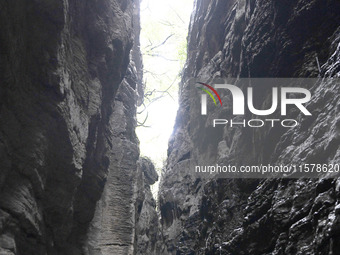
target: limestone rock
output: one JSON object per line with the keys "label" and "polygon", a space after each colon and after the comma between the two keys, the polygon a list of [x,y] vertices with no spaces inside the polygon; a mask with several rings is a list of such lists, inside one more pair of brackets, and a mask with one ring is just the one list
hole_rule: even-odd
{"label": "limestone rock", "polygon": [[135,134],[136,120],[136,105],[142,95],[142,63],[139,48],[139,1],[102,0],[98,1],[86,0],[34,1],[1,1],[0,9],[0,161],[0,253],[33,255],[48,254],[132,254],[134,249],[135,210],[134,206],[137,165],[139,154],[138,141]]}
{"label": "limestone rock", "polygon": [[[270,179],[266,180],[230,179],[205,180],[196,178],[189,169],[193,161],[212,162],[227,165],[254,165],[262,163],[283,164],[295,162],[340,163],[338,116],[340,87],[326,81],[312,88],[313,99],[308,106],[314,117],[306,121],[294,111],[288,116],[301,120],[302,124],[296,128],[287,130],[282,128],[242,129],[209,129],[209,122],[200,121],[200,98],[189,89],[190,79],[195,78],[207,83],[215,78],[240,77],[333,77],[339,77],[339,52],[340,3],[334,0],[292,1],[252,1],[244,0],[222,1],[196,0],[191,20],[188,41],[188,56],[180,87],[180,104],[173,135],[169,143],[168,157],[165,173],[161,178],[159,201],[163,239],[159,242],[162,248],[162,254],[236,254],[240,255],[291,254],[338,254],[340,241],[338,211],[338,183],[335,179],[323,180],[306,180]],[[226,104],[219,108],[209,109],[216,116],[231,117],[230,106]],[[262,102],[270,101],[270,93],[263,88],[258,88],[260,92],[256,99]],[[321,65],[319,70],[316,57]]]}

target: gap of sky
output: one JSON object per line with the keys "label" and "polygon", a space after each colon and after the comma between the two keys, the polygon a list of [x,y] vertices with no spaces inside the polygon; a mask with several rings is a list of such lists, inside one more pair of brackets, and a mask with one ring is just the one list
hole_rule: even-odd
{"label": "gap of sky", "polygon": [[141,3],[141,49],[143,57],[145,93],[144,102],[144,106],[139,107],[138,112],[142,112],[137,117],[139,123],[145,123],[137,129],[137,133],[140,143],[141,156],[149,157],[153,162],[160,176],[162,167],[167,155],[168,140],[172,132],[178,107],[178,84],[180,80],[180,73],[182,70],[186,59],[187,37],[190,17],[193,7],[193,0],[143,0]]}
{"label": "gap of sky", "polygon": [[[174,124],[178,107],[178,86],[180,79],[180,74],[185,63],[187,52],[187,39],[190,17],[193,7],[193,0],[143,0],[141,3],[141,49],[143,57],[145,90],[144,105],[139,107],[137,119],[142,126],[137,127],[137,133],[140,143],[141,156],[146,156],[152,160],[160,177],[167,155],[168,141],[173,129]],[[156,197],[159,181],[152,188],[153,195]]]}

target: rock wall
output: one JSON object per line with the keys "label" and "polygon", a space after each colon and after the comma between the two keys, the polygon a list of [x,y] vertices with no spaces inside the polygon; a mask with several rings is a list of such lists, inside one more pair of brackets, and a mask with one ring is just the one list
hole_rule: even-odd
{"label": "rock wall", "polygon": [[142,78],[142,64],[139,47],[139,1],[125,0],[23,0],[9,1],[0,2],[0,181],[0,254],[36,255],[43,254],[134,254],[136,245],[135,227],[138,218],[134,208],[137,201],[137,189],[144,189],[144,185],[139,187],[136,177],[138,172],[137,163],[139,156],[138,140],[135,135],[136,119],[136,105],[143,93]]}
{"label": "rock wall", "polygon": [[[309,88],[314,96],[308,106],[314,118],[304,118],[292,110],[287,116],[300,119],[301,125],[293,129],[273,128],[250,129],[252,128],[210,130],[208,122],[198,123],[200,97],[189,89],[191,77],[207,83],[216,78],[243,77],[340,77],[340,3],[334,0],[262,1],[244,0],[216,1],[196,0],[189,29],[188,46],[188,57],[180,88],[180,103],[173,135],[169,143],[168,158],[165,172],[161,178],[159,196],[162,236],[159,242],[162,254],[250,254],[254,255],[277,254],[338,254],[340,248],[339,179],[270,179],[266,180],[246,179],[222,179],[208,180],[195,178],[189,165],[202,158],[212,162],[228,165],[255,165],[260,163],[285,164],[290,162],[319,163],[339,163],[340,158],[339,101],[339,87],[325,81],[316,86]],[[208,108],[215,116],[231,117],[230,104],[225,104],[220,108]],[[260,86],[257,99],[264,107],[271,99],[271,94]],[[211,142],[205,138],[214,131],[216,137]],[[319,71],[317,60],[321,66]]]}
{"label": "rock wall", "polygon": [[[139,158],[138,140],[135,134],[136,120],[136,106],[143,96],[142,65],[139,47],[139,2],[130,0],[5,0],[0,3],[0,254],[12,255],[69,254],[75,255],[140,254],[337,254],[340,247],[340,179],[308,180],[273,179],[269,180],[230,179],[203,180],[195,178],[189,170],[190,163],[200,158],[223,164],[244,164],[301,162],[338,163],[340,158],[339,101],[339,87],[325,81],[309,89],[314,96],[308,107],[315,117],[307,120],[292,111],[288,116],[299,118],[302,124],[295,129],[267,128],[255,131],[249,129],[221,130],[203,148],[197,139],[208,123],[197,123],[199,97],[188,92],[188,80],[193,77],[207,82],[215,78],[239,77],[340,77],[340,3],[336,0],[302,0],[292,1],[270,0],[196,0],[189,30],[188,45],[188,57],[180,88],[180,106],[173,135],[170,141],[166,169],[161,182],[159,195],[160,223],[150,188],[158,177],[149,159]],[[258,88],[261,93],[258,99],[265,105],[271,98],[265,88]],[[230,108],[227,104],[223,109],[215,109],[215,114],[230,114]]]}
{"label": "rock wall", "polygon": [[138,162],[137,175],[138,182],[137,185],[137,197],[135,206],[136,214],[136,255],[153,254],[159,254],[159,248],[156,241],[160,239],[159,217],[156,209],[156,202],[153,197],[150,187],[150,185],[154,184],[158,179],[158,175],[152,162],[147,158],[140,158]]}

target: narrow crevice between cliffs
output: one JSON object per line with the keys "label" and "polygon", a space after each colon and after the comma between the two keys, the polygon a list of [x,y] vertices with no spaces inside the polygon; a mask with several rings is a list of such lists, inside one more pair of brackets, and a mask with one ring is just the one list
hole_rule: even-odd
{"label": "narrow crevice between cliffs", "polygon": [[[288,116],[301,119],[301,126],[288,130],[280,128],[246,129],[206,129],[209,121],[197,118],[200,114],[198,91],[192,93],[188,87],[192,78],[207,83],[217,78],[262,77],[313,77],[328,78],[340,76],[340,3],[336,0],[310,0],[288,1],[266,0],[195,0],[189,28],[188,39],[180,48],[179,63],[184,66],[179,87],[179,106],[173,132],[168,144],[167,157],[161,176],[149,158],[141,156],[139,139],[136,134],[138,106],[142,105],[146,94],[143,76],[147,70],[143,68],[140,35],[140,0],[63,0],[57,1],[35,0],[0,1],[0,255],[123,255],[236,254],[243,255],[338,254],[340,241],[340,179],[212,179],[196,178],[191,171],[191,163],[200,160],[207,160],[221,164],[286,164],[297,161],[339,164],[340,155],[339,107],[340,87],[325,79],[318,85],[309,88],[314,96],[308,106],[314,118],[304,119],[295,111],[288,112]],[[219,108],[209,108],[214,115],[231,117],[231,105],[227,103]],[[270,93],[260,86],[257,99],[265,104],[271,100]],[[159,180],[158,209],[150,187]],[[214,139],[208,139],[208,135],[214,135]]]}

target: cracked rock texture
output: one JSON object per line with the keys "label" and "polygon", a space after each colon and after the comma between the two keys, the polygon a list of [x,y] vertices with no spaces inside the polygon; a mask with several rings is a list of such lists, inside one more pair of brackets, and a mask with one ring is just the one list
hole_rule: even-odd
{"label": "cracked rock texture", "polygon": [[[152,239],[152,234],[147,233],[142,217],[154,220],[154,202],[150,196],[149,184],[155,181],[157,175],[151,170],[142,170],[138,167],[139,149],[135,133],[136,121],[136,106],[143,94],[142,77],[142,64],[139,46],[139,1],[125,0],[5,0],[0,2],[0,210],[0,255],[84,254],[88,255],[135,254],[137,245],[136,227],[143,237]],[[145,171],[144,184],[136,177]],[[138,213],[135,207],[136,203],[142,204]],[[139,194],[145,191],[145,200]],[[145,212],[146,208],[150,208],[151,212]]]}
{"label": "cracked rock texture", "polygon": [[[168,158],[165,172],[162,176],[159,193],[159,205],[161,216],[161,238],[158,242],[162,254],[224,254],[233,255],[340,254],[340,179],[270,179],[266,180],[248,179],[197,179],[189,169],[192,164],[199,161],[223,164],[241,165],[303,163],[340,163],[340,144],[339,85],[325,80],[309,89],[313,96],[307,107],[314,117],[307,118],[292,109],[286,117],[298,119],[301,125],[291,129],[265,127],[260,129],[242,128],[231,128],[211,129],[211,119],[200,117],[200,98],[198,92],[190,90],[190,77],[208,83],[215,78],[242,77],[340,77],[340,2],[335,0],[300,0],[294,1],[258,0],[196,0],[189,29],[188,46],[188,56],[180,87],[180,105],[173,135],[169,143]],[[208,107],[210,114],[227,119],[232,117],[229,103],[221,107]],[[271,99],[271,94],[264,87],[256,87],[259,92],[256,98],[264,108]],[[222,98],[232,99],[222,92]],[[214,139],[206,139],[214,132]]]}
{"label": "cracked rock texture", "polygon": [[150,185],[154,184],[158,179],[158,175],[150,159],[141,157],[138,162],[137,175],[138,182],[137,197],[135,206],[136,212],[136,248],[136,255],[153,254],[159,254],[159,248],[156,241],[160,239],[160,235],[159,222],[158,215],[155,209],[156,207],[156,203],[154,199],[150,189]]}

